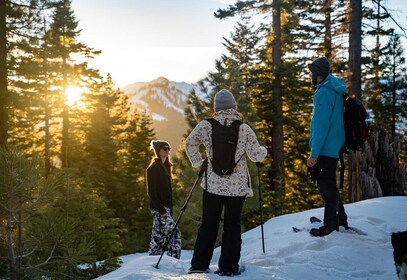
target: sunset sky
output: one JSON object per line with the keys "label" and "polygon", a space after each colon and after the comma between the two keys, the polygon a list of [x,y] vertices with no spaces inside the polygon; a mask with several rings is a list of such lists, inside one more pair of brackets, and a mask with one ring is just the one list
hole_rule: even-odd
{"label": "sunset sky", "polygon": [[102,51],[101,55],[95,60],[92,66],[101,70],[103,74],[110,72],[117,85],[121,87],[139,81],[151,81],[159,76],[163,76],[173,81],[193,83],[204,77],[209,70],[213,69],[215,59],[219,57],[223,50],[222,37],[228,37],[233,28],[235,20],[219,20],[212,15],[218,9],[227,6],[227,0],[83,0],[72,0],[72,6],[79,23],[79,27],[82,31],[79,40],[94,48]]}
{"label": "sunset sky", "polygon": [[[238,18],[223,20],[216,19],[212,14],[217,10],[235,2],[234,0],[72,0],[72,6],[79,23],[79,27],[82,31],[79,40],[91,47],[102,51],[101,55],[93,61],[92,66],[101,70],[102,74],[110,73],[118,87],[141,81],[148,82],[160,76],[164,76],[172,81],[194,83],[205,76],[207,72],[214,69],[214,61],[224,52],[223,37],[228,38]],[[406,26],[407,0],[388,0],[390,8],[401,11],[396,14],[397,19]]]}

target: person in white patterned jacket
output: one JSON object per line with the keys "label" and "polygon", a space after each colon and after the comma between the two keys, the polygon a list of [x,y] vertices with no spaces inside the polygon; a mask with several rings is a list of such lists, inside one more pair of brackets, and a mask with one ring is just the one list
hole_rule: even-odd
{"label": "person in white patterned jacket", "polygon": [[[200,273],[209,271],[209,266],[213,253],[222,212],[224,208],[224,221],[220,256],[216,273],[222,276],[230,276],[239,274],[239,265],[241,246],[241,214],[245,198],[253,196],[248,168],[245,155],[253,162],[262,162],[267,154],[266,148],[260,145],[254,132],[249,125],[242,123],[239,128],[235,157],[237,164],[230,175],[221,176],[215,173],[211,162],[213,158],[212,143],[212,124],[206,120],[201,120],[186,139],[185,147],[186,153],[193,167],[200,168],[204,161],[199,151],[199,145],[205,145],[208,162],[207,173],[203,178],[201,184],[204,190],[202,200],[202,217],[195,245],[189,273]],[[241,115],[237,110],[236,101],[232,93],[224,89],[215,94],[214,105],[214,119],[223,124],[229,125],[236,120],[242,121]]]}

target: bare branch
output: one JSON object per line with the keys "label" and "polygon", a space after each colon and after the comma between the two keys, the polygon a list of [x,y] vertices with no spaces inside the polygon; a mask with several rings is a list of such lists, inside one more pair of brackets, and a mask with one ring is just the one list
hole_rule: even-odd
{"label": "bare branch", "polygon": [[390,16],[391,20],[401,29],[404,34],[405,37],[407,37],[406,29],[407,31],[407,29],[401,26],[393,17],[387,9],[386,7],[385,7],[380,3],[376,0],[371,0],[375,3],[382,8],[383,8],[387,15]]}

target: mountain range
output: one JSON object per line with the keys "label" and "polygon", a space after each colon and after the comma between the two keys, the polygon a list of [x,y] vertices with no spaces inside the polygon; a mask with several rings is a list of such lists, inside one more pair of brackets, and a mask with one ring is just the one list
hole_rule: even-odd
{"label": "mountain range", "polygon": [[182,82],[173,82],[163,77],[159,77],[149,82],[138,82],[125,86],[122,90],[129,98],[131,107],[140,111],[147,111],[150,115],[152,119],[152,125],[156,134],[156,138],[168,141],[174,150],[178,150],[181,143],[182,137],[186,132],[188,128],[185,118],[184,112],[190,92],[194,89],[199,92],[198,86]]}

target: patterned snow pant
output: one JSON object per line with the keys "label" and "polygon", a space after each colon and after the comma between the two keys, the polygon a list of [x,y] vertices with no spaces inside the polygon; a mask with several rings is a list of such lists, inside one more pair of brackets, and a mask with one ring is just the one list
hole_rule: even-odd
{"label": "patterned snow pant", "polygon": [[[176,223],[170,215],[170,210],[166,208],[168,214],[166,218],[160,216],[162,215],[156,210],[150,208],[153,218],[153,223],[150,243],[149,246],[149,255],[161,255],[163,249],[164,243],[166,243],[174,229]],[[167,255],[175,258],[180,260],[181,252],[181,233],[178,227],[177,227],[172,235],[171,239],[168,243],[168,250]]]}

